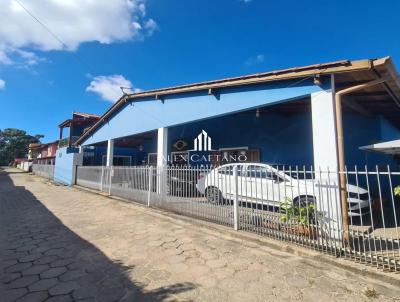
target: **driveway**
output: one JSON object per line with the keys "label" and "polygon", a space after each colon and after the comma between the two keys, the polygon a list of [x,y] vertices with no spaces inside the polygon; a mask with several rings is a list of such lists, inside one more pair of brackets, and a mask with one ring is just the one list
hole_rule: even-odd
{"label": "driveway", "polygon": [[283,252],[242,239],[233,239],[209,228],[161,214],[157,211],[73,188],[57,186],[35,176],[8,169],[0,172],[0,301],[196,301],[396,301],[396,297],[400,297],[400,286],[357,274],[320,261],[311,257],[302,257]]}

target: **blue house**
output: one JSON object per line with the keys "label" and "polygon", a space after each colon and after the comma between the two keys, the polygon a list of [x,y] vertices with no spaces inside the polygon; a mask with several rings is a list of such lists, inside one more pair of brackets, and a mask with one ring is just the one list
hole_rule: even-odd
{"label": "blue house", "polygon": [[[188,164],[194,140],[203,129],[212,140],[213,150],[218,156],[244,154],[249,161],[319,167],[333,171],[347,166],[362,165],[397,165],[396,158],[390,154],[368,153],[360,149],[366,145],[400,138],[400,85],[397,73],[390,57],[377,59],[353,61],[341,61],[287,69],[239,77],[185,85],[124,95],[89,129],[76,142],[76,146],[81,146],[83,154],[93,157],[87,163],[93,165],[111,165],[115,162],[124,165],[134,165],[151,164],[161,166],[169,164]],[[111,160],[118,148],[120,159]]]}
{"label": "blue house", "polygon": [[[390,57],[353,61],[346,60],[287,69],[128,94],[124,95],[101,116],[78,113],[74,113],[71,119],[60,124],[60,144],[56,157],[54,180],[69,185],[76,184],[76,171],[88,171],[87,182],[104,191],[103,185],[111,190],[113,182],[119,179],[113,172],[123,174],[130,170],[111,168],[115,166],[157,166],[159,171],[170,165],[187,166],[220,165],[231,162],[254,162],[305,167],[316,175],[317,171],[327,171],[331,177],[323,189],[330,191],[329,198],[319,200],[318,208],[327,209],[325,219],[332,222],[333,229],[341,230],[340,224],[348,222],[347,183],[353,183],[366,187],[365,183],[344,174],[349,170],[376,169],[377,179],[381,170],[399,170],[399,147],[390,147],[400,139],[400,82],[398,74]],[[400,182],[400,177],[396,176],[385,187],[378,185],[380,201],[393,194],[393,183],[396,187]],[[167,186],[163,172],[157,172],[155,193],[162,196]],[[118,182],[117,190],[134,184],[129,177]],[[67,139],[62,138],[63,128],[70,128]],[[94,166],[95,176],[88,170],[79,166]],[[390,216],[395,217],[394,205],[390,205]],[[330,234],[337,239],[341,235]],[[152,178],[148,177],[148,183],[153,182]],[[378,186],[371,183],[367,186]]]}
{"label": "blue house", "polygon": [[[400,85],[398,75],[390,58],[353,61],[340,61],[191,84],[124,95],[100,117],[86,114],[75,113],[71,119],[61,124],[59,128],[70,127],[68,140],[59,139],[67,144],[60,147],[57,153],[54,179],[68,185],[74,184],[76,166],[129,166],[152,165],[162,167],[168,165],[219,165],[233,161],[261,162],[274,164],[307,167],[332,171],[345,171],[346,167],[383,166],[398,170],[400,152],[371,152],[371,146],[400,138]],[[196,149],[195,142],[203,132],[210,141],[209,156],[204,156],[203,150]]]}
{"label": "blue house", "polygon": [[[224,212],[231,201],[232,205],[224,214],[228,220],[216,220],[220,223],[232,224],[238,230],[243,214],[245,225],[276,230],[268,224],[264,226],[258,210],[265,209],[264,201],[283,210],[282,205],[289,201],[303,207],[303,202],[311,206],[315,200],[314,215],[319,222],[297,223],[302,226],[315,224],[328,239],[327,245],[348,243],[350,230],[353,239],[359,240],[359,252],[364,254],[360,242],[371,244],[368,228],[378,222],[383,228],[383,237],[387,243],[386,226],[393,227],[397,233],[400,208],[392,189],[400,184],[399,169],[400,157],[400,78],[390,57],[354,61],[346,60],[158,89],[123,95],[101,116],[91,120],[89,124],[70,127],[69,142],[57,152],[54,180],[73,185],[78,170],[78,184],[145,203],[161,204],[182,214],[194,204],[199,213],[189,212],[195,217],[209,217],[209,205],[218,205]],[[264,174],[254,175],[256,165],[249,165],[244,171],[237,168],[213,170],[209,173],[192,169],[184,181],[172,173],[183,169],[163,169],[171,165],[185,166],[220,165],[232,162],[251,162],[289,166],[306,167],[312,177],[302,179],[300,174],[286,178],[269,167]],[[382,243],[382,233],[374,232],[373,239]],[[261,196],[265,188],[278,198]],[[182,198],[182,192],[195,192],[194,197]],[[148,166],[157,166],[128,169],[113,166]],[[292,234],[292,230],[286,225],[280,231]],[[395,244],[390,244],[393,250],[398,249],[398,237]],[[369,173],[373,174],[376,184],[370,182]],[[296,179],[298,195],[293,198]],[[216,179],[205,184],[210,175]],[[374,221],[374,209],[380,217]],[[358,224],[353,222],[353,217],[359,217]],[[325,176],[316,178],[324,170]],[[225,178],[225,185],[217,186]],[[222,196],[225,189],[230,195]],[[239,194],[239,182],[243,188]],[[356,171],[351,176],[349,170]]]}

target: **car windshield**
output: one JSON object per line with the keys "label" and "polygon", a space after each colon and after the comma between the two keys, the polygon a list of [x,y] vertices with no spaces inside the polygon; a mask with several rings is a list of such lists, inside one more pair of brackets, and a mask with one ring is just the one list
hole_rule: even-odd
{"label": "car windshield", "polygon": [[315,174],[312,172],[308,172],[304,173],[304,171],[302,172],[286,172],[285,170],[285,174],[292,178],[297,179],[315,179]]}
{"label": "car windshield", "polygon": [[245,175],[241,176],[246,176],[252,178],[259,178],[272,180],[277,181],[283,181],[283,178],[279,176],[276,172],[272,171],[269,167],[255,165],[251,165],[247,167]]}
{"label": "car windshield", "polygon": [[233,175],[233,166],[223,166],[219,168],[218,171],[219,174],[228,175]]}
{"label": "car windshield", "polygon": [[[242,166],[238,165],[238,176],[256,178],[270,179],[276,181],[283,181],[283,179],[287,179],[287,177],[295,179],[315,179],[315,173],[309,170],[305,170],[301,168],[285,165],[272,165],[268,166],[256,165]],[[229,175],[233,175],[233,171],[234,167],[230,165],[231,166],[223,166],[218,169],[219,174]],[[268,167],[274,168],[272,169]]]}

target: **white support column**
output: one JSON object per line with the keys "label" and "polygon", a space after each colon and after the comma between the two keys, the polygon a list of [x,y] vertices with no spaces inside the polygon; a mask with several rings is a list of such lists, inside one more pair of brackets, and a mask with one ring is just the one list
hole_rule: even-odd
{"label": "white support column", "polygon": [[335,105],[334,80],[332,76],[332,89],[318,92],[311,94],[312,120],[313,144],[313,150],[316,188],[318,192],[316,192],[317,196],[317,210],[324,215],[324,232],[330,235],[331,238],[340,239],[341,235],[340,231],[341,227],[341,207],[338,186],[338,176],[337,172],[338,168],[337,141],[335,114]]}
{"label": "white support column", "polygon": [[234,179],[235,193],[233,203],[233,210],[234,230],[238,231],[239,229],[239,193],[238,174],[238,168],[236,165],[233,170]]}
{"label": "white support column", "polygon": [[159,128],[158,130],[157,147],[157,193],[162,194],[166,192],[167,180],[166,174],[166,170],[168,155],[168,128],[163,127],[165,128]]}
{"label": "white support column", "polygon": [[109,139],[107,143],[107,155],[106,166],[109,167],[113,165],[114,146],[114,141],[113,139]]}
{"label": "white support column", "polygon": [[316,170],[320,169],[325,170],[329,169],[332,171],[336,171],[338,166],[337,145],[335,123],[334,94],[332,91],[323,91],[311,94],[312,120],[313,142],[314,167]]}
{"label": "white support column", "polygon": [[112,183],[113,171],[113,167],[114,147],[114,141],[113,139],[109,139],[107,142],[107,148],[106,167],[106,178],[105,180],[103,176],[103,181],[105,181],[106,187],[107,189],[108,187],[108,194],[111,195]]}
{"label": "white support column", "polygon": [[167,165],[168,151],[167,145],[168,135],[168,128],[159,128],[158,130],[157,149],[157,166],[159,167],[163,167]]}

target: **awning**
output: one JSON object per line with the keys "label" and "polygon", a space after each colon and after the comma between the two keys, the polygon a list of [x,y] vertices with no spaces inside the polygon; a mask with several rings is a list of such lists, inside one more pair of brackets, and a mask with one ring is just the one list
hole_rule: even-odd
{"label": "awning", "polygon": [[379,143],[365,146],[359,147],[360,150],[375,152],[378,152],[391,155],[400,155],[400,139],[396,140]]}

